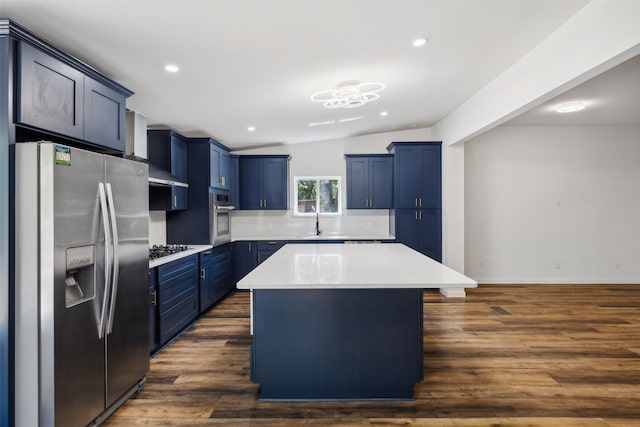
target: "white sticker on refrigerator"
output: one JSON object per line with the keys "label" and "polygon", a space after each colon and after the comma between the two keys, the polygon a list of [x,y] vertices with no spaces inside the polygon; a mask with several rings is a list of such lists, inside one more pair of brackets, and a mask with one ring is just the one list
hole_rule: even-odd
{"label": "white sticker on refrigerator", "polygon": [[55,150],[55,164],[60,165],[71,166],[71,157],[70,148],[65,146],[56,145]]}

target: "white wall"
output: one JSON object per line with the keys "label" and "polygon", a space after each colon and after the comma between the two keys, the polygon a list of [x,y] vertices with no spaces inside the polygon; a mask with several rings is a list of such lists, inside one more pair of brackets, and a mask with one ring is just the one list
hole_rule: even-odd
{"label": "white wall", "polygon": [[[538,105],[606,70],[640,53],[640,26],[637,18],[640,14],[640,2],[611,0],[590,2],[541,43],[432,128],[433,139],[443,141],[443,262],[459,271],[468,272],[462,268],[470,263],[465,262],[465,188],[463,184],[465,171],[463,142],[481,134]],[[461,148],[454,151],[454,144]]]}
{"label": "white wall", "polygon": [[640,127],[511,127],[503,126],[490,131],[465,143],[465,244],[466,274],[482,283],[638,283],[640,279]]}
{"label": "white wall", "polygon": [[[343,215],[339,217],[320,217],[320,225],[324,234],[346,234],[360,236],[368,236],[387,235],[389,230],[389,210],[346,210],[346,163],[343,154],[366,154],[387,153],[386,147],[393,141],[427,141],[433,139],[429,128],[408,131],[374,134],[334,140],[278,146],[264,148],[234,151],[233,154],[291,154],[290,171],[290,207],[293,203],[293,176],[322,175],[340,176],[342,180],[342,197]],[[237,239],[255,237],[277,238],[282,237],[297,237],[314,232],[315,218],[305,217],[294,217],[291,209],[287,211],[237,211],[233,213],[232,224],[232,238]]]}

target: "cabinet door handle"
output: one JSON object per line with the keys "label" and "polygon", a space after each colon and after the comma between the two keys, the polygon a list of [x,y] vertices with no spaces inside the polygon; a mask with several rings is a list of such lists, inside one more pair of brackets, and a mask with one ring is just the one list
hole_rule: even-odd
{"label": "cabinet door handle", "polygon": [[225,178],[226,177],[222,176],[220,178],[220,184],[221,186],[225,186]]}
{"label": "cabinet door handle", "polygon": [[369,207],[372,208],[373,206],[373,199],[369,199]]}
{"label": "cabinet door handle", "polygon": [[264,206],[262,207],[267,208],[267,201],[268,200],[264,199]]}
{"label": "cabinet door handle", "polygon": [[177,207],[177,195],[174,195],[173,200],[173,207]]}
{"label": "cabinet door handle", "polygon": [[415,219],[417,222],[418,218],[418,211],[415,211]]}
{"label": "cabinet door handle", "polygon": [[206,271],[203,267],[201,270],[201,279],[205,280],[206,278]]}
{"label": "cabinet door handle", "polygon": [[416,198],[415,201],[415,207],[418,207],[418,198]]}
{"label": "cabinet door handle", "polygon": [[419,198],[419,206],[422,207],[422,198]]}
{"label": "cabinet door handle", "polygon": [[422,211],[419,211],[419,220],[422,221]]}
{"label": "cabinet door handle", "polygon": [[258,264],[261,262],[261,255],[262,254],[258,253],[258,258],[257,256]]}
{"label": "cabinet door handle", "polygon": [[249,243],[248,246],[248,252],[251,252],[251,243]]}
{"label": "cabinet door handle", "polygon": [[154,290],[152,296],[153,294],[153,298],[152,303],[154,306],[157,306],[157,291]]}

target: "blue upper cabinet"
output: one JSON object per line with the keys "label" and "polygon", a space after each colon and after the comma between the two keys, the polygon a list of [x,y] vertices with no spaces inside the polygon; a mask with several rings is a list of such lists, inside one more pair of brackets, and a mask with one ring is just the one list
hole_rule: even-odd
{"label": "blue upper cabinet", "polygon": [[[147,132],[148,140],[148,155],[149,161],[161,168],[169,172],[177,178],[184,182],[188,182],[188,164],[187,139],[181,135],[171,130],[150,130]],[[165,188],[150,187],[149,198],[149,208],[152,210],[183,210],[188,208],[188,189],[183,187],[171,187],[168,195]]]}
{"label": "blue upper cabinet", "polygon": [[124,152],[126,141],[125,126],[126,98],[133,93],[111,81],[73,58],[39,41],[39,48],[22,40],[18,46],[16,99],[16,123],[42,132],[54,134],[117,152]]}
{"label": "blue upper cabinet", "polygon": [[288,170],[290,156],[284,155],[271,155],[257,156],[239,156],[239,174],[240,184],[239,193],[240,203],[239,208],[246,210],[287,210],[289,206],[288,199],[289,192],[288,185]]}
{"label": "blue upper cabinet", "polygon": [[239,156],[235,155],[229,155],[229,180],[230,178],[229,187],[230,201],[233,206],[239,208],[240,204],[239,193]]}
{"label": "blue upper cabinet", "polygon": [[393,187],[393,155],[345,155],[347,171],[347,209],[389,209],[393,207],[392,191]]}
{"label": "blue upper cabinet", "polygon": [[213,140],[210,140],[210,186],[217,189],[228,190],[230,189],[230,163],[229,150]]}
{"label": "blue upper cabinet", "polygon": [[241,156],[239,162],[239,175],[240,181],[239,196],[240,202],[239,209],[250,210],[255,210],[262,209],[262,163],[261,158]]}
{"label": "blue upper cabinet", "polygon": [[126,144],[125,124],[126,106],[126,98],[116,91],[105,86],[97,81],[87,77],[85,78],[84,117],[84,139],[90,142],[100,146],[112,148],[120,151],[123,150]]}
{"label": "blue upper cabinet", "polygon": [[19,43],[20,59],[20,80],[18,122],[24,124],[75,138],[82,139],[84,135],[83,121],[84,115],[84,74],[61,61],[39,50],[27,43]]}
{"label": "blue upper cabinet", "polygon": [[396,166],[394,176],[394,205],[395,209],[440,208],[441,204],[441,142],[426,142],[424,143],[394,143],[387,148],[393,152]]}

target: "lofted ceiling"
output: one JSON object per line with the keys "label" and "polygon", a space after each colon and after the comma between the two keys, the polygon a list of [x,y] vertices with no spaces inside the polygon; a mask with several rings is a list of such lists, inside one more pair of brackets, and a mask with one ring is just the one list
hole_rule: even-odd
{"label": "lofted ceiling", "polygon": [[[583,1],[509,1],[329,0],[249,1],[133,0],[35,1],[1,0],[0,17],[11,19],[134,91],[126,106],[146,116],[150,127],[171,128],[189,137],[210,136],[232,148],[336,139],[358,135],[433,126],[543,40],[587,4]],[[309,99],[315,92],[336,88],[341,82],[380,82],[386,86],[379,99],[358,108],[327,109]],[[533,124],[545,121],[544,106],[513,120],[516,124]],[[429,40],[423,47],[412,47],[412,40],[423,36]],[[166,64],[177,64],[181,71],[171,74],[164,70]]]}

